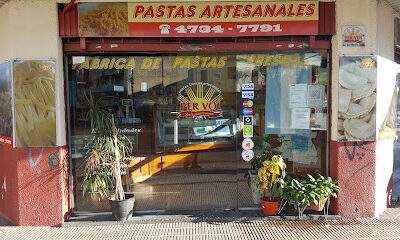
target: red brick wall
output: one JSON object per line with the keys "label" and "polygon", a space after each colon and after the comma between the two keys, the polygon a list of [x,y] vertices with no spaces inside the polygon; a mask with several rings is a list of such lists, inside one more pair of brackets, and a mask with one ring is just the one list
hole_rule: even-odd
{"label": "red brick wall", "polygon": [[[10,147],[0,146],[0,172],[1,186],[5,176],[6,178],[6,191],[0,188],[0,212],[6,215],[14,223],[18,225],[39,225],[56,226],[60,225],[68,214],[68,178],[68,160],[66,147],[34,148],[27,148],[11,149]],[[3,199],[1,199],[1,194],[3,194]]]}

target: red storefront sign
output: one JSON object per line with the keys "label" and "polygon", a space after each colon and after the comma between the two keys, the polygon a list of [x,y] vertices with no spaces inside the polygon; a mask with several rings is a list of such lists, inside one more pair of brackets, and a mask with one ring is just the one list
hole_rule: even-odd
{"label": "red storefront sign", "polygon": [[245,36],[276,35],[288,35],[317,34],[318,30],[318,2],[303,1],[301,2],[211,2],[187,3],[128,3],[129,36],[149,36],[196,37]]}
{"label": "red storefront sign", "polygon": [[316,1],[305,1],[269,2],[261,1],[259,2],[207,2],[185,3],[176,2],[124,3],[80,3],[78,7],[79,15],[79,28],[80,36],[120,36],[149,37],[215,37],[238,36],[263,36],[286,35],[318,35],[319,3]]}

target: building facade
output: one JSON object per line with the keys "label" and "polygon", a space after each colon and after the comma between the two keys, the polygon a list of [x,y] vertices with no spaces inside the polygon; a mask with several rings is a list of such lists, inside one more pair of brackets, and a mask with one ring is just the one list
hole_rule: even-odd
{"label": "building facade", "polygon": [[[87,116],[89,98],[94,97],[104,109],[114,114],[116,126],[133,142],[133,154],[125,159],[128,167],[124,177],[125,189],[136,194],[135,211],[174,210],[237,209],[241,210],[260,207],[247,184],[246,171],[252,167],[246,160],[252,154],[242,150],[242,140],[248,136],[257,142],[257,137],[268,134],[285,159],[292,174],[318,173],[338,179],[341,192],[330,208],[333,212],[344,217],[371,217],[379,215],[390,204],[393,167],[393,100],[397,95],[395,83],[397,71],[394,52],[395,18],[399,16],[399,9],[389,1],[370,0],[338,1],[261,2],[229,1],[192,3],[188,1],[159,3],[148,1],[57,1],[53,0],[25,1],[0,1],[0,29],[3,34],[0,40],[0,65],[11,66],[12,92],[12,127],[2,129],[4,142],[0,146],[0,212],[14,223],[20,225],[59,225],[69,217],[72,211],[109,211],[109,206],[94,193],[82,195],[85,160],[92,134]],[[249,132],[243,119],[252,115]]]}

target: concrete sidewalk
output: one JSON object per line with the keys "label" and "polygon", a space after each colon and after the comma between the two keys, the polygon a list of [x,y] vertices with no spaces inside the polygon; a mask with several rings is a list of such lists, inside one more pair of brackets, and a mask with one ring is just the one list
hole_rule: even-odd
{"label": "concrete sidewalk", "polygon": [[[58,239],[82,239],[86,240],[111,239],[238,239],[242,240],[249,239],[308,239],[400,239],[400,208],[392,208],[379,218],[369,219],[355,219],[351,220],[339,219],[334,216],[330,216],[327,221],[321,220],[283,220],[279,217],[274,218],[259,216],[253,214],[233,212],[206,213],[176,214],[138,214],[129,221],[121,222],[110,221],[110,213],[81,215],[73,217],[70,222],[65,223],[62,227],[22,227],[0,226],[0,240],[16,239],[20,240],[29,239],[51,240]],[[311,219],[316,218],[308,214],[305,218]]]}

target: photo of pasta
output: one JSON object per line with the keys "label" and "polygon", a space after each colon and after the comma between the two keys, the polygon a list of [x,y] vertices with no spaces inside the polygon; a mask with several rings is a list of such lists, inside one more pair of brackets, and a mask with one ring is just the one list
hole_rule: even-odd
{"label": "photo of pasta", "polygon": [[127,3],[82,3],[78,4],[79,22],[79,32],[80,36],[129,36],[128,25],[128,10]]}
{"label": "photo of pasta", "polygon": [[0,65],[0,136],[12,138],[13,129],[12,112],[12,73],[11,75],[12,67],[11,62],[7,62]]}
{"label": "photo of pasta", "polygon": [[14,61],[14,95],[15,107],[16,147],[45,147],[56,146],[56,117],[55,94],[55,62],[50,60],[48,61],[31,60],[27,61]]}

